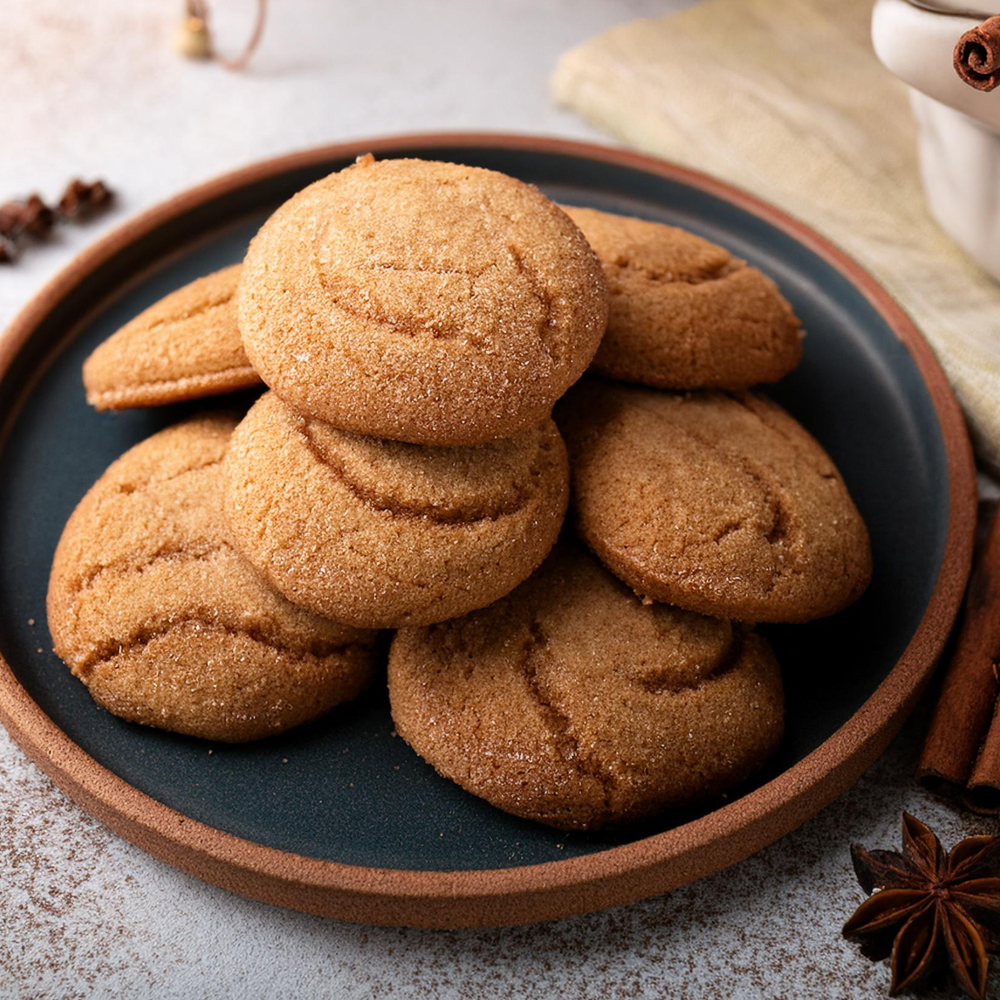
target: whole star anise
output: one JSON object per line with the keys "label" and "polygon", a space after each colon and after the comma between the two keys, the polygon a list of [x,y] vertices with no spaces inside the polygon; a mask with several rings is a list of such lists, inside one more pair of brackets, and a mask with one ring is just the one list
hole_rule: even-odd
{"label": "whole star anise", "polygon": [[890,995],[927,983],[933,974],[949,968],[959,986],[971,997],[984,1000],[989,964],[988,952],[998,950],[1000,938],[1000,836],[974,836],[963,840],[946,853],[932,830],[911,815],[904,813],[902,827],[903,852],[884,850],[868,851],[859,845],[852,845],[851,852],[858,881],[869,896],[842,928],[845,938],[861,941],[863,953],[876,960],[892,953]]}

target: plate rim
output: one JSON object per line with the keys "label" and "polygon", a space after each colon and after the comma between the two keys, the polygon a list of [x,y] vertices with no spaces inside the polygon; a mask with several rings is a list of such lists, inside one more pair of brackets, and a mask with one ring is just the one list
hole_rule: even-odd
{"label": "plate rim", "polygon": [[960,406],[931,349],[903,309],[865,268],[807,225],[753,195],[704,173],[638,152],[605,145],[544,136],[485,132],[420,132],[323,145],[255,162],[187,189],[128,219],[72,259],[17,313],[0,339],[0,379],[43,319],[101,265],[127,246],[172,220],[235,190],[299,169],[368,152],[385,156],[417,146],[483,147],[572,156],[652,173],[716,196],[778,228],[824,260],[864,295],[912,356],[931,399],[943,439],[949,476],[949,521],[941,567],[924,615],[899,659],[874,692],[843,725],[799,762],[739,799],[670,830],[584,856],[512,868],[442,871],[374,868],[312,858],[255,843],[195,821],[133,787],[85,753],[34,703],[0,654],[0,721],[29,758],[81,807],[131,843],[189,874],[249,897],[298,910],[361,923],[432,928],[485,927],[531,923],[608,908],[657,895],[736,863],[793,830],[854,784],[896,734],[932,673],[960,606],[971,566],[977,497],[974,457]]}

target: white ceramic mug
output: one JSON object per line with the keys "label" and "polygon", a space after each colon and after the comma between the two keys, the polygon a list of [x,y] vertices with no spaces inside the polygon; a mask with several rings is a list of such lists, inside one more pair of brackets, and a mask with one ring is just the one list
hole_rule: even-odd
{"label": "white ceramic mug", "polygon": [[1000,8],[978,10],[983,0],[875,0],[872,19],[872,38],[876,53],[884,65],[910,87],[911,104],[919,126],[919,153],[923,185],[931,212],[946,231],[987,271],[1000,280],[1000,89],[984,94],[961,81],[953,66],[953,51],[960,36],[990,16],[1000,13]]}

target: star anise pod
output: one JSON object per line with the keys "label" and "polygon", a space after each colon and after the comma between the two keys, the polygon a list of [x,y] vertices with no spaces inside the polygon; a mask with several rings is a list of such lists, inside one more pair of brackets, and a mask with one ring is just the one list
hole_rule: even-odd
{"label": "star anise pod", "polygon": [[859,845],[852,845],[851,852],[858,881],[869,896],[842,928],[845,938],[861,942],[863,952],[875,960],[892,954],[890,995],[924,984],[936,973],[949,969],[966,995],[984,1000],[989,966],[988,952],[998,950],[1000,942],[1000,836],[978,836],[966,838],[946,853],[932,830],[911,815],[903,813],[902,852],[884,850],[868,851]]}

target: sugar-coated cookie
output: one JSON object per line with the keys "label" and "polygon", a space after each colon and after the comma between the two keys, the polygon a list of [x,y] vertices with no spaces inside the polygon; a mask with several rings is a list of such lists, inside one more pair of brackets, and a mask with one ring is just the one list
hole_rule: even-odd
{"label": "sugar-coated cookie", "polygon": [[400,735],[444,776],[508,812],[565,829],[590,829],[634,821],[733,790],[765,761],[780,741],[783,728],[783,695],[779,669],[767,641],[728,623],[660,604],[646,605],[582,549],[561,542],[540,570],[512,594],[484,610],[433,627],[400,629],[389,652],[389,689],[393,719]]}
{"label": "sugar-coated cookie", "polygon": [[239,335],[234,297],[241,265],[235,265],[191,282],[151,306],[102,343],[84,362],[83,375],[87,401],[99,411],[160,405],[238,390],[261,384],[246,355]]}
{"label": "sugar-coated cookie", "polygon": [[438,448],[374,439],[340,431],[321,421],[299,415],[272,392],[262,396],[236,430],[224,465],[225,506],[234,536],[245,556],[287,598],[313,611],[356,626],[376,628],[437,622],[487,605],[516,587],[540,564],[558,535],[568,500],[568,470],[565,447],[551,419],[512,438],[478,446]]}
{"label": "sugar-coated cookie", "polygon": [[222,415],[192,419],[151,436],[116,461],[84,497],[69,520],[55,554],[48,594],[48,619],[55,650],[103,707],[127,720],[225,742],[264,737],[318,717],[337,704],[358,694],[372,677],[381,658],[375,635],[334,623],[300,609],[273,591],[230,544],[221,509],[221,461],[236,420]]}
{"label": "sugar-coated cookie", "polygon": [[548,418],[553,404],[589,365],[605,328],[608,292],[599,262],[575,225],[538,190],[498,172],[454,164],[407,159],[378,161],[370,157],[309,186],[279,208],[254,237],[245,260],[238,295],[239,324],[247,354],[264,381],[293,408],[355,433],[422,444],[465,446],[512,436]]}
{"label": "sugar-coated cookie", "polygon": [[611,291],[607,331],[592,364],[593,370],[617,379],[671,389],[718,388],[735,389],[778,380],[797,366],[801,355],[800,323],[772,280],[719,246],[679,228],[585,208],[564,208],[584,233],[601,262]]}
{"label": "sugar-coated cookie", "polygon": [[872,571],[868,532],[838,470],[819,444],[778,404],[747,392],[728,394],[717,391],[675,394],[591,378],[575,387],[558,408],[557,419],[570,451],[573,482],[573,504],[577,529],[601,560],[640,595],[700,612],[741,621],[800,622],[832,614],[853,602],[866,589]]}

